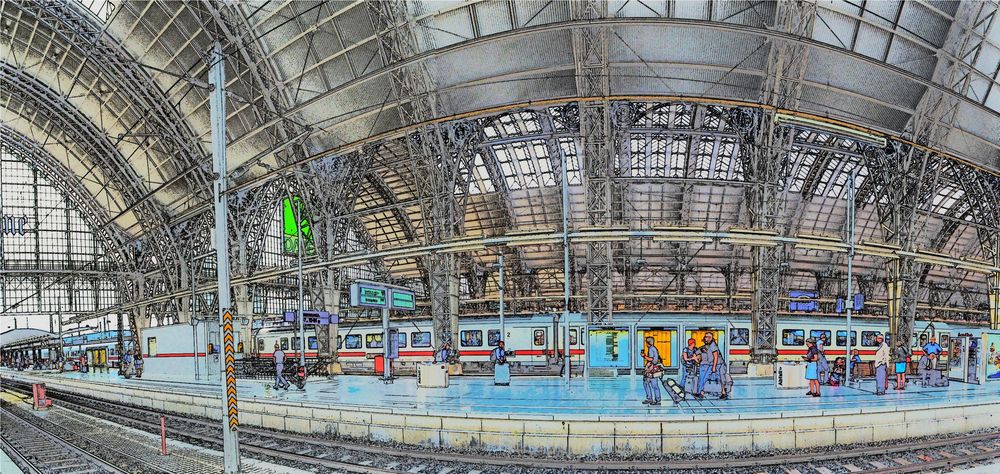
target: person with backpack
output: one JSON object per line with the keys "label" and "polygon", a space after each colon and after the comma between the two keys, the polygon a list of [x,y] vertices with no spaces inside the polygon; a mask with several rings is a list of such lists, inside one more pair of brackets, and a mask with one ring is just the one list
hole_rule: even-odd
{"label": "person with backpack", "polygon": [[644,360],[643,382],[646,398],[642,403],[653,406],[660,405],[661,399],[661,395],[659,387],[663,372],[662,362],[655,344],[655,339],[652,337],[645,337],[646,350],[641,353]]}

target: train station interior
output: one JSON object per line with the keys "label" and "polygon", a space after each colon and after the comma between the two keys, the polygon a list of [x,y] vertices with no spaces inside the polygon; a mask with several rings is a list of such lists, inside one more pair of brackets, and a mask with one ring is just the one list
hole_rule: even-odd
{"label": "train station interior", "polygon": [[859,472],[998,472],[1000,455],[1000,0],[1,0],[0,30],[0,473],[339,473],[747,472],[793,474]]}

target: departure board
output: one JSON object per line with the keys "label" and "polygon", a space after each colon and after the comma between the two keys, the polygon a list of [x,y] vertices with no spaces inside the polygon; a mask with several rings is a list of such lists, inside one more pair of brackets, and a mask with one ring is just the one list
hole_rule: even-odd
{"label": "departure board", "polygon": [[388,307],[388,290],[384,287],[375,284],[361,283],[351,283],[350,292],[350,300],[351,306],[358,307],[371,307],[384,308]]}
{"label": "departure board", "polygon": [[390,307],[393,309],[400,310],[411,311],[415,310],[415,297],[414,293],[409,291],[396,289],[390,289],[391,297],[391,303]]}

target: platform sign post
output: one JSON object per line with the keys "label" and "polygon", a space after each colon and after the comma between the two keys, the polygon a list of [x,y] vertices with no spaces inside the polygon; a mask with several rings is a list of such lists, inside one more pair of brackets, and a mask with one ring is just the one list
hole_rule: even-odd
{"label": "platform sign post", "polygon": [[[231,301],[229,245],[227,188],[228,170],[226,154],[225,63],[221,43],[214,42],[210,58],[209,81],[213,88],[210,95],[210,107],[211,139],[215,179],[213,189],[214,211],[214,241],[217,260],[217,288],[218,314],[220,327],[225,326],[226,315],[229,314],[229,325],[233,324],[230,311]],[[225,474],[237,474],[240,470],[240,457],[237,431],[229,428],[228,417],[228,385],[223,383],[222,403],[224,470]],[[225,359],[221,364],[225,369]]]}
{"label": "platform sign post", "polygon": [[235,432],[238,426],[238,418],[237,395],[235,361],[235,342],[233,334],[233,316],[231,311],[225,311],[223,321],[223,346],[225,365],[226,391],[227,417],[227,422],[229,430]]}

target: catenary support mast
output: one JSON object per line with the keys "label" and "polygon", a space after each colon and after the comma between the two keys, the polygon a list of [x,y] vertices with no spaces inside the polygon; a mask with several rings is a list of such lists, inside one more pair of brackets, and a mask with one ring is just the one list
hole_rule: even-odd
{"label": "catenary support mast", "polygon": [[[214,199],[215,207],[215,245],[217,260],[219,334],[222,334],[221,328],[224,314],[231,307],[228,222],[228,211],[225,193],[227,189],[226,127],[225,98],[225,64],[220,43],[216,42],[213,46],[210,69],[210,83],[213,87],[210,103],[210,112],[212,135],[213,167],[215,174]],[[227,407],[226,386],[224,378],[221,382],[221,399],[224,458],[224,473],[233,474],[240,472],[240,457],[237,432],[230,429],[227,420]],[[225,373],[225,361],[220,357],[220,373]]]}

